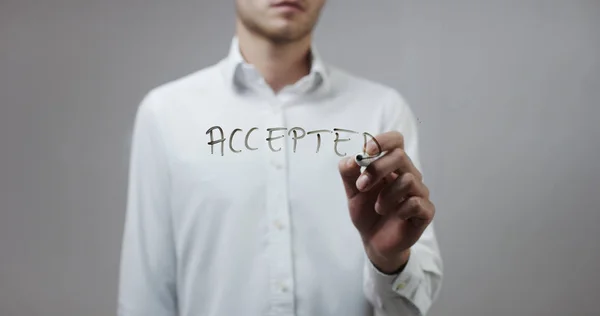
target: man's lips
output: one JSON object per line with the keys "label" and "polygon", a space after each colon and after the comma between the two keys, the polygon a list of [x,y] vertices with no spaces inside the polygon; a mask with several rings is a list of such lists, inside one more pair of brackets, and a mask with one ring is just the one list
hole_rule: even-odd
{"label": "man's lips", "polygon": [[272,5],[272,7],[277,8],[288,10],[300,11],[304,11],[304,10],[303,6],[299,3],[295,1],[281,1],[283,2],[279,2]]}

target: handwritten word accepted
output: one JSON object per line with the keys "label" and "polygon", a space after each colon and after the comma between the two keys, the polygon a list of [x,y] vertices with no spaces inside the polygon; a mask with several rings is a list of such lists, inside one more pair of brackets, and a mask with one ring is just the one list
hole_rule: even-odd
{"label": "handwritten word accepted", "polygon": [[[334,146],[334,151],[339,157],[343,157],[347,154],[338,152],[338,143],[343,142],[350,141],[350,138],[340,138],[340,133],[360,134],[358,132],[346,129],[335,128],[331,130],[324,129],[307,131],[300,127],[294,127],[290,129],[283,127],[275,127],[273,128],[267,128],[268,136],[265,140],[268,144],[269,149],[274,152],[280,151],[281,147],[275,149],[272,142],[285,137],[287,131],[287,136],[292,138],[293,144],[293,152],[295,153],[298,140],[305,138],[308,135],[316,135],[317,144],[316,147],[316,153],[318,153],[321,146],[321,133],[335,133]],[[214,145],[221,143],[221,156],[224,155],[224,145],[227,140],[224,135],[223,129],[219,126],[213,126],[207,130],[206,134],[210,136],[210,140],[207,144],[211,146],[211,154],[214,154]],[[244,131],[240,128],[236,128],[231,133],[228,141],[230,150],[234,153],[239,153],[243,150],[233,148],[233,140],[236,133]],[[249,139],[252,133],[259,128],[253,127],[246,132],[244,144],[246,148],[251,151],[259,149],[256,147],[251,147],[249,143]],[[381,147],[375,138],[367,132],[362,132],[364,138],[363,151],[368,141],[367,137],[373,140],[381,153]],[[218,131],[220,138],[215,139],[214,131]],[[283,135],[272,135],[275,133],[283,133]]]}

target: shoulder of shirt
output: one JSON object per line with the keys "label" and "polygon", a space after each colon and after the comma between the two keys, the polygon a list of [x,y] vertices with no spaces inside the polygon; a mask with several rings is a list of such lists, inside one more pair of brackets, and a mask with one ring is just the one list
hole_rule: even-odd
{"label": "shoulder of shirt", "polygon": [[348,91],[351,93],[359,94],[372,100],[374,106],[383,106],[385,111],[397,112],[409,107],[409,106],[402,94],[395,88],[389,85],[373,80],[336,66],[327,64],[331,82],[333,82],[333,89],[340,91]]}
{"label": "shoulder of shirt", "polygon": [[147,107],[153,111],[164,111],[176,103],[183,98],[196,98],[204,96],[214,92],[216,84],[221,83],[219,63],[214,64],[161,84],[149,90],[144,97],[141,106]]}

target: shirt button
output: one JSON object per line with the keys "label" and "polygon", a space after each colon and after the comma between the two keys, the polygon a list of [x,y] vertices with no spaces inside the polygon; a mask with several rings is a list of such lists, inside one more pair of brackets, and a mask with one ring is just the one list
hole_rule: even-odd
{"label": "shirt button", "polygon": [[406,284],[404,283],[399,283],[398,285],[397,283],[396,290],[398,291],[404,288],[405,288]]}
{"label": "shirt button", "polygon": [[278,162],[274,161],[271,161],[272,166],[276,169],[278,170],[282,169],[282,164]]}
{"label": "shirt button", "polygon": [[289,288],[284,284],[282,284],[280,288],[281,288],[281,290],[283,293],[287,293],[289,290]]}
{"label": "shirt button", "polygon": [[274,225],[277,229],[282,230],[284,229],[284,227],[283,223],[279,222],[281,221],[276,221],[275,220]]}

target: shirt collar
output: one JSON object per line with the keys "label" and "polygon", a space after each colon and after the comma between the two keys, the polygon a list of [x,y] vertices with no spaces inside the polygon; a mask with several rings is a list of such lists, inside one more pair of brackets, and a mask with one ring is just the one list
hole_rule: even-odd
{"label": "shirt collar", "polygon": [[[254,67],[245,61],[240,52],[239,43],[237,36],[234,36],[231,42],[228,56],[223,61],[223,72],[227,84],[231,85],[231,88],[238,89],[243,85],[243,81],[247,79],[248,70]],[[329,70],[328,68],[322,59],[314,43],[312,43],[310,52],[312,59],[310,72],[308,76],[300,79],[304,81],[311,78],[311,84],[318,85],[324,89],[328,89],[330,85],[329,78]]]}

